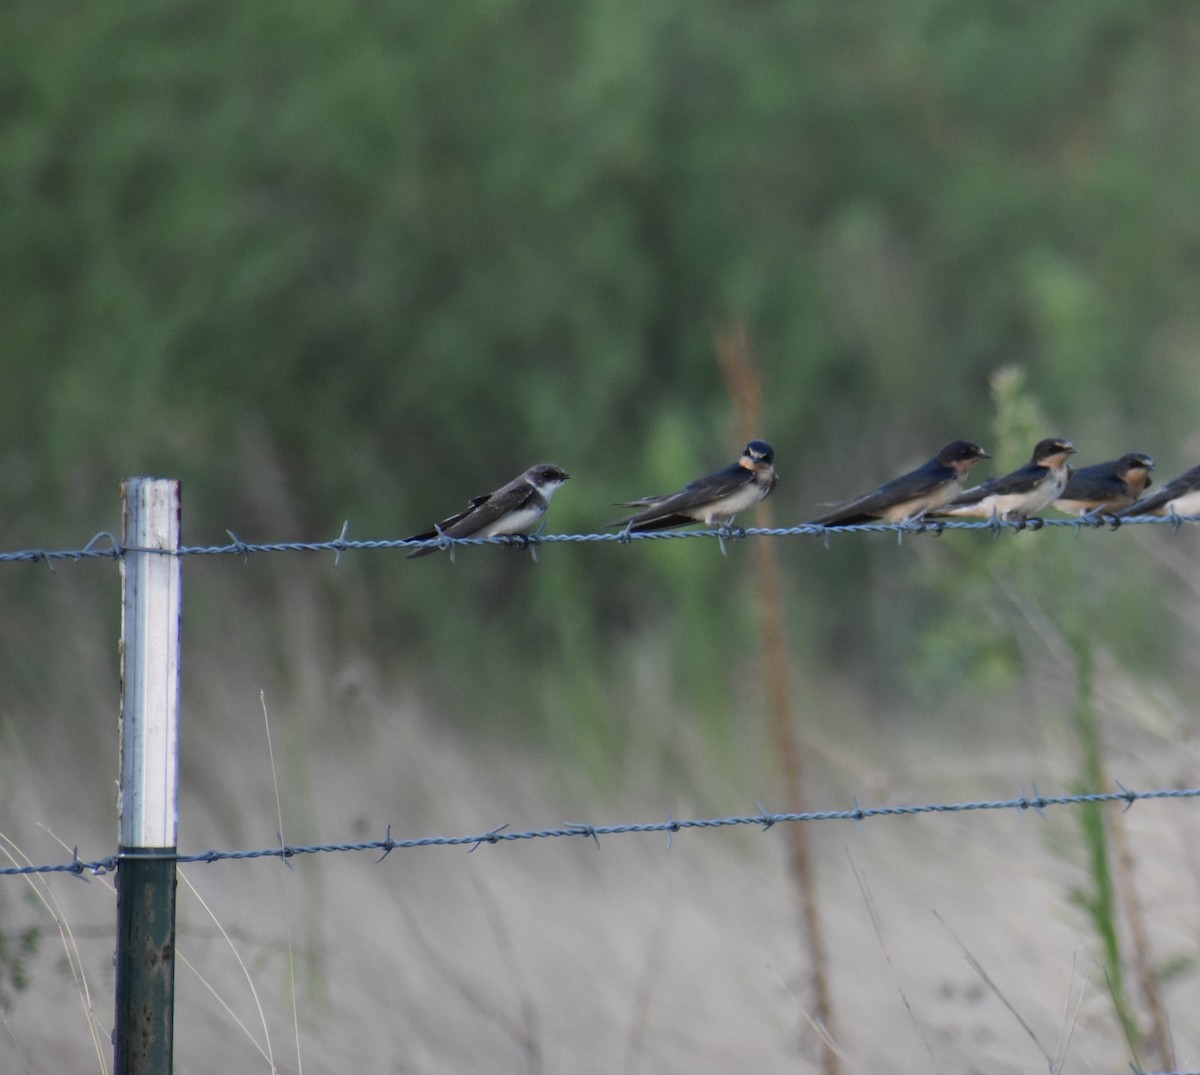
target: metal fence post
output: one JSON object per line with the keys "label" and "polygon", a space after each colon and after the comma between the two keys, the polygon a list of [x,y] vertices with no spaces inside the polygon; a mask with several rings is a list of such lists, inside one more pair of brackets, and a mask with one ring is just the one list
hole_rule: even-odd
{"label": "metal fence post", "polygon": [[181,559],[169,553],[180,548],[180,484],[177,480],[132,478],[122,484],[124,511],[122,577],[122,692],[120,726],[119,861],[117,881],[118,911],[116,964],[115,1075],[170,1075],[173,1062],[173,1035],[178,753],[177,742],[180,688]]}

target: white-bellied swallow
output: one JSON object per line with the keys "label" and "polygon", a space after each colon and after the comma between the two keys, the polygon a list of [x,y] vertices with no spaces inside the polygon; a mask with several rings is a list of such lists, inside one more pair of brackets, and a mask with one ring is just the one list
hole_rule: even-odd
{"label": "white-bellied swallow", "polygon": [[715,473],[692,482],[680,491],[669,495],[645,497],[625,502],[621,506],[645,509],[608,525],[624,527],[632,532],[663,530],[700,522],[710,527],[729,526],[737,514],[759,502],[771,493],[777,483],[772,445],[762,440],[750,440],[738,461]]}
{"label": "white-bellied swallow", "polygon": [[1081,516],[1093,513],[1114,514],[1133,505],[1151,483],[1150,473],[1155,467],[1154,459],[1145,453],[1130,452],[1117,459],[1082,468],[1074,469],[1063,491],[1054,502],[1054,507],[1065,513]]}
{"label": "white-bellied swallow", "polygon": [[[564,469],[552,464],[536,464],[494,492],[473,498],[465,510],[442,521],[430,529],[414,535],[405,540],[432,540],[443,535],[456,538],[525,534],[529,533],[545,513],[554,494],[570,476]],[[416,549],[408,554],[408,558],[415,558],[439,551],[439,546],[429,546]]]}
{"label": "white-bellied swallow", "polygon": [[1120,516],[1149,515],[1177,516],[1200,515],[1200,465],[1166,482],[1157,492],[1136,502],[1130,507],[1120,512]]}
{"label": "white-bellied swallow", "polygon": [[935,456],[917,469],[882,484],[875,490],[840,505],[811,522],[816,525],[831,526],[857,525],[882,520],[888,522],[917,522],[927,513],[946,505],[963,492],[969,472],[981,460],[991,456],[978,445],[966,440],[955,440],[945,445]]}
{"label": "white-bellied swallow", "polygon": [[1062,494],[1071,473],[1067,460],[1076,450],[1070,441],[1059,438],[1046,438],[1036,445],[1029,463],[1006,475],[990,480],[970,489],[933,514],[1007,521],[1024,521],[1052,503]]}

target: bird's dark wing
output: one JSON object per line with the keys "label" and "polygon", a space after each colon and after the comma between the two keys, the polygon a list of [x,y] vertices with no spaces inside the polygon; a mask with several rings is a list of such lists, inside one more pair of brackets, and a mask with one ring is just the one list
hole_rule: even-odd
{"label": "bird's dark wing", "polygon": [[735,463],[714,474],[698,479],[676,493],[658,497],[647,497],[624,503],[620,506],[645,508],[646,510],[609,525],[625,525],[633,521],[633,530],[661,529],[696,522],[688,511],[721,499],[755,479],[753,472]]}
{"label": "bird's dark wing", "polygon": [[[435,526],[407,538],[404,540],[430,540],[438,536],[438,528],[444,533],[451,533],[451,528],[461,523],[483,506],[493,499],[494,494],[487,494],[470,499],[468,508],[456,514],[439,521]],[[476,529],[483,526],[487,520],[482,520]],[[451,536],[466,536],[465,533],[458,533]]]}
{"label": "bird's dark wing", "polygon": [[440,524],[443,531],[455,537],[464,537],[477,532],[505,516],[524,507],[537,491],[530,482],[522,480],[509,484],[489,495],[475,498],[468,510]]}
{"label": "bird's dark wing", "polygon": [[636,533],[672,529],[694,524],[697,520],[690,515],[675,513],[663,515],[652,512],[646,512],[641,515],[629,517],[610,524],[614,526],[627,526],[630,531]]}
{"label": "bird's dark wing", "polygon": [[720,471],[692,482],[679,492],[662,497],[646,498],[641,501],[632,502],[627,506],[642,506],[665,512],[682,511],[704,505],[720,499],[745,485],[753,479],[753,473],[738,464],[732,464]]}
{"label": "bird's dark wing", "polygon": [[1006,475],[992,479],[968,490],[951,502],[950,507],[967,505],[977,503],[992,495],[1011,495],[1029,492],[1035,489],[1047,478],[1048,472],[1047,468],[1034,464],[1026,465]]}
{"label": "bird's dark wing", "polygon": [[877,518],[890,508],[908,501],[915,501],[931,494],[955,478],[955,470],[941,465],[934,460],[909,473],[885,483],[873,491],[841,505],[812,522],[816,525],[853,525]]}
{"label": "bird's dark wing", "polygon": [[1093,467],[1079,469],[1072,474],[1059,499],[1071,501],[1106,501],[1131,495],[1126,481],[1110,468],[1102,467]]}
{"label": "bird's dark wing", "polygon": [[[433,540],[439,536],[438,530],[451,537],[468,537],[478,532],[505,515],[523,507],[536,491],[528,481],[515,481],[494,492],[472,498],[466,509],[439,522],[437,526],[411,536],[405,540]],[[437,547],[432,546],[410,552],[408,558],[415,558],[438,551]]]}

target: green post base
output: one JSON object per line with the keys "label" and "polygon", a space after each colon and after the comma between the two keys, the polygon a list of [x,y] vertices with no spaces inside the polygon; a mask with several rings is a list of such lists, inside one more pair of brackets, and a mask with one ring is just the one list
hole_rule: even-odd
{"label": "green post base", "polygon": [[118,919],[116,966],[115,1064],[114,1075],[171,1075],[173,1060],[174,957],[176,876],[175,848],[122,848],[117,877]]}

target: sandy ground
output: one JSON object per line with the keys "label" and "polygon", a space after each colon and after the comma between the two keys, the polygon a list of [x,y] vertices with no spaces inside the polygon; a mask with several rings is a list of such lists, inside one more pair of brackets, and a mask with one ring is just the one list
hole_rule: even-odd
{"label": "sandy ground", "polygon": [[[381,863],[369,852],[184,867],[178,902],[176,1072],[386,1072],[820,1072],[808,969],[781,828],[696,831],[606,838],[537,840],[495,846],[398,850]],[[1074,808],[1037,814],[1000,811],[812,824],[817,887],[837,1018],[832,1034],[849,1073],[1127,1072],[1131,1053],[1113,1017],[1094,936],[1072,895],[1088,882]],[[285,838],[294,843],[381,838],[389,822],[396,836],[478,833],[505,822],[518,831],[576,822],[613,823],[753,813],[756,798],[779,810],[769,761],[753,742],[721,780],[668,790],[651,782],[601,793],[572,779],[569,759],[552,762],[441,727],[414,703],[366,693],[319,713],[270,706]],[[1046,795],[1070,790],[1070,735],[1035,723],[1016,733],[980,715],[978,726],[900,734],[849,719],[814,722],[805,732],[810,809],[1013,796],[1034,784]],[[66,944],[24,880],[0,878],[0,912],[7,927],[38,922],[45,934],[27,989],[0,1017],[0,1073],[111,1070],[113,894],[108,879],[51,878],[34,883],[72,932]],[[181,849],[268,847],[276,841],[275,794],[257,690],[249,683],[214,688],[203,703],[214,710],[183,736]],[[1124,815],[1156,967],[1176,966],[1164,989],[1179,1070],[1200,1069],[1200,973],[1200,800],[1138,804]],[[112,720],[106,714],[94,741],[7,755],[0,769],[0,831],[35,862],[65,858],[48,829],[88,857],[106,854],[114,841]],[[1153,727],[1112,723],[1109,763],[1115,777],[1138,788],[1200,784],[1200,752],[1178,733],[1185,716],[1166,709]]]}

